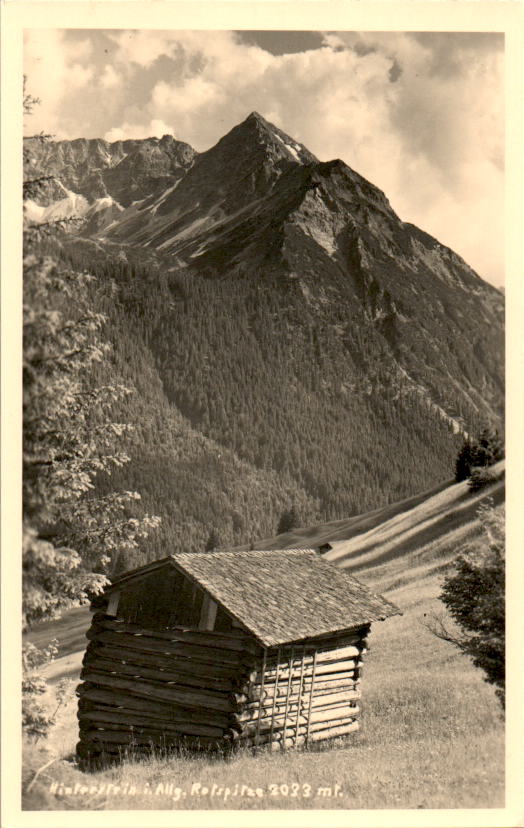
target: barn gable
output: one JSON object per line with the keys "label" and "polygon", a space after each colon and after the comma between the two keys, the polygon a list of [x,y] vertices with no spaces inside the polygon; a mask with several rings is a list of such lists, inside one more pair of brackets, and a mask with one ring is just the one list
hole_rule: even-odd
{"label": "barn gable", "polygon": [[[328,562],[311,549],[289,549],[265,551],[253,550],[198,553],[177,553],[152,565],[126,574],[115,581],[110,589],[122,592],[124,603],[126,591],[142,590],[144,607],[137,607],[137,613],[159,613],[158,604],[168,604],[164,614],[173,623],[209,629],[217,628],[202,622],[202,612],[210,612],[204,596],[209,595],[222,611],[218,613],[219,629],[230,629],[223,617],[223,612],[252,634],[262,645],[267,647],[333,633],[367,624],[399,613],[398,608],[341,569]],[[139,620],[128,616],[129,621]]]}

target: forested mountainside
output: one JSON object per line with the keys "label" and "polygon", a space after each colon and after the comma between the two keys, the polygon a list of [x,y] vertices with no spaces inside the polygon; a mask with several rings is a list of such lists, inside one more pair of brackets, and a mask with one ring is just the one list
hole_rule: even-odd
{"label": "forested mountainside", "polygon": [[[126,401],[122,416],[135,425],[130,462],[112,482],[142,492],[144,509],[162,516],[164,524],[150,536],[144,555],[151,559],[180,548],[201,549],[213,527],[222,545],[238,545],[274,533],[280,513],[294,502],[304,524],[352,516],[414,494],[449,476],[464,433],[477,430],[486,420],[500,427],[503,408],[503,297],[469,268],[460,257],[417,228],[401,222],[379,190],[340,161],[320,163],[307,149],[254,113],[208,151],[197,155],[186,145],[168,138],[112,144],[91,141],[50,143],[38,156],[37,170],[61,181],[32,207],[42,218],[81,195],[86,224],[63,244],[63,254],[77,267],[87,268],[98,278],[92,301],[107,314],[106,337],[115,345],[111,379],[135,386],[138,392]],[[103,181],[105,189],[90,189],[85,181]]]}

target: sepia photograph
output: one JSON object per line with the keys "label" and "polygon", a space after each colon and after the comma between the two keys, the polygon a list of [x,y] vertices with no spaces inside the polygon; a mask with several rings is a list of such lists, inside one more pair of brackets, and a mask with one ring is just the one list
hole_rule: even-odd
{"label": "sepia photograph", "polygon": [[107,25],[94,15],[92,25],[24,25],[18,86],[20,183],[21,402],[20,595],[22,641],[19,703],[21,813],[41,812],[245,812],[274,812],[338,811],[353,825],[352,812],[474,810],[505,812],[506,802],[505,362],[507,34],[500,30],[336,27],[261,27],[181,26],[170,16],[164,27]]}

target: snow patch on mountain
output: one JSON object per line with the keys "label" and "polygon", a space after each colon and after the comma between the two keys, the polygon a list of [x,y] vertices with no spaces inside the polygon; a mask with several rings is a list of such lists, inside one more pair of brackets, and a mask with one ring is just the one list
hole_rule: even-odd
{"label": "snow patch on mountain", "polygon": [[122,210],[123,208],[118,205],[110,196],[96,199],[89,209],[89,214],[93,214],[112,207],[116,207]]}
{"label": "snow patch on mountain", "polygon": [[156,215],[158,208],[164,203],[167,198],[177,187],[180,183],[181,179],[178,179],[173,186],[169,187],[152,206],[149,211],[152,215]]}
{"label": "snow patch on mountain", "polygon": [[274,133],[276,138],[285,146],[289,153],[295,158],[297,162],[301,164],[303,163],[297,151],[301,149],[297,143],[293,146],[285,142],[283,138],[276,133]]}
{"label": "snow patch on mountain", "polygon": [[207,215],[196,219],[190,224],[184,228],[178,233],[168,239],[159,245],[158,246],[159,249],[164,249],[172,244],[176,241],[181,241],[192,237],[198,231],[203,229],[207,226],[214,223],[210,215]]}
{"label": "snow patch on mountain", "polygon": [[83,217],[90,209],[90,205],[85,197],[69,190],[65,190],[66,194],[65,198],[58,200],[47,206],[41,206],[31,199],[27,199],[24,203],[25,216],[31,221],[39,224],[74,217]]}

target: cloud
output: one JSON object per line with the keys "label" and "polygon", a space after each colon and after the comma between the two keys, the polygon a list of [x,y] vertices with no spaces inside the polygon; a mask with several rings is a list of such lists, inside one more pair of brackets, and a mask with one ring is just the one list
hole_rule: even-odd
{"label": "cloud", "polygon": [[28,77],[28,89],[31,94],[40,99],[41,104],[35,108],[31,120],[31,129],[35,132],[41,131],[54,133],[60,129],[61,108],[91,82],[94,74],[94,68],[86,63],[91,53],[91,44],[88,37],[73,44],[67,42],[62,30],[44,29],[46,30],[26,30],[24,48],[24,56],[25,72]]}
{"label": "cloud", "polygon": [[[385,191],[399,217],[415,223],[461,254],[482,275],[501,285],[503,278],[502,230],[504,137],[503,88],[503,40],[492,34],[384,33],[327,32],[296,39],[287,52],[283,37],[272,50],[267,37],[223,31],[117,31],[77,33],[74,45],[57,32],[47,33],[48,43],[37,64],[40,33],[32,38],[28,55],[33,67],[44,70],[44,79],[36,91],[30,83],[30,92],[42,96],[44,113],[64,137],[104,135],[108,140],[173,133],[202,152],[255,109],[314,152],[322,160],[339,157]],[[53,89],[46,101],[45,85]]]}
{"label": "cloud", "polygon": [[100,85],[105,89],[110,89],[114,88],[119,85],[122,81],[122,77],[116,72],[112,65],[108,64],[105,67],[99,81]]}
{"label": "cloud", "polygon": [[149,123],[145,124],[133,123],[125,123],[120,127],[114,127],[105,133],[103,137],[107,142],[112,142],[129,139],[140,139],[152,137],[162,138],[165,135],[175,135],[173,128],[160,119],[152,119]]}

